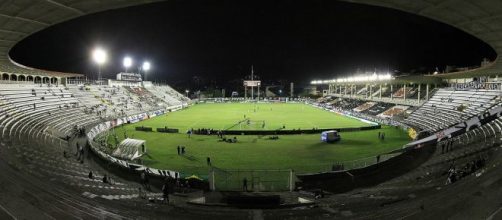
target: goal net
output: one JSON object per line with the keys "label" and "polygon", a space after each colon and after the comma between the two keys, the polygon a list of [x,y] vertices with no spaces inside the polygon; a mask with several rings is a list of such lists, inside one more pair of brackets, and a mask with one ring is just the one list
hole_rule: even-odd
{"label": "goal net", "polygon": [[260,130],[265,129],[265,127],[266,125],[264,120],[256,120],[246,119],[248,120],[241,121],[239,124],[239,129],[242,130]]}
{"label": "goal net", "polygon": [[247,191],[259,192],[270,191],[292,191],[294,188],[294,175],[292,170],[224,170],[215,168],[210,170],[209,177],[210,188],[214,191]]}

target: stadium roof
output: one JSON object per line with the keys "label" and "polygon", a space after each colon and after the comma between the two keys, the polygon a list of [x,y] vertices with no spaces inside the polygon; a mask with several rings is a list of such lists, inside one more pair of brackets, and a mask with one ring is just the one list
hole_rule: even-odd
{"label": "stadium roof", "polygon": [[[502,1],[496,0],[402,0],[344,0],[344,1],[385,7],[399,10],[426,17],[448,24],[466,32],[476,37],[490,45],[498,55],[502,53]],[[472,70],[453,73],[439,74],[434,76],[444,78],[460,78],[484,75],[495,75],[502,72],[502,63],[500,62],[500,56],[497,56],[496,60],[488,66]]]}
{"label": "stadium roof", "polygon": [[59,72],[36,69],[23,66],[11,61],[8,53],[14,45],[26,37],[36,32],[58,23],[81,16],[101,11],[135,5],[159,1],[160,0],[36,0],[8,0],[4,1],[0,1],[0,72],[62,77],[66,77],[83,76],[80,74]]}
{"label": "stadium roof", "polygon": [[[14,45],[29,35],[55,24],[77,17],[101,11],[159,1],[163,0],[42,0],[38,1],[28,0],[8,0],[0,2],[0,72],[6,72],[53,76],[80,76],[79,74],[55,72],[23,67],[10,60],[8,53]],[[367,4],[391,8],[427,17],[456,27],[488,43],[499,55],[502,51],[502,1],[492,0],[367,0],[344,0],[348,2]],[[491,65],[477,69],[468,71],[434,75],[443,78],[458,78],[501,73],[502,66],[498,57]]]}

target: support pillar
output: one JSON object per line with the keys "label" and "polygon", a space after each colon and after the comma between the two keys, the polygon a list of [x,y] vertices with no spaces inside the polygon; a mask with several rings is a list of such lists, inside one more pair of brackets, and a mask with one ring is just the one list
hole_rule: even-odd
{"label": "support pillar", "polygon": [[390,97],[392,101],[393,99],[393,86],[391,83],[390,88]]}
{"label": "support pillar", "polygon": [[407,96],[406,91],[406,85],[405,83],[403,87],[404,89],[404,95],[403,96],[405,102],[406,100],[406,94]]}
{"label": "support pillar", "polygon": [[370,90],[369,97],[371,100],[373,97],[373,91],[372,90],[373,86],[371,83],[369,86],[370,89],[369,92]]}
{"label": "support pillar", "polygon": [[429,84],[426,84],[426,101],[430,100],[429,99]]}
{"label": "support pillar", "polygon": [[383,98],[382,97],[382,86],[380,83],[379,88],[379,99]]}
{"label": "support pillar", "polygon": [[418,97],[417,100],[419,104],[420,102],[421,96],[420,98],[421,94],[421,84],[419,84],[418,87]]}

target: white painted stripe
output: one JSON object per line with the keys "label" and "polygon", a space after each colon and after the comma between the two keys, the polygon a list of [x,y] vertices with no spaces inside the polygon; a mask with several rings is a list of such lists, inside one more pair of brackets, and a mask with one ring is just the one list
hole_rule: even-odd
{"label": "white painted stripe", "polygon": [[499,208],[486,219],[487,220],[493,220],[493,219],[495,216],[496,215],[501,211],[502,211],[502,207]]}
{"label": "white painted stripe", "polygon": [[17,218],[5,208],[1,205],[0,204],[0,208],[11,217],[13,218],[11,219],[17,220]]}

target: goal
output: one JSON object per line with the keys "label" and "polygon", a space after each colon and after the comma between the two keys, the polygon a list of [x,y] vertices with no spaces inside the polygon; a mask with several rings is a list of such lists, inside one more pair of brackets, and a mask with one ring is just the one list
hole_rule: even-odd
{"label": "goal", "polygon": [[266,124],[264,120],[256,120],[246,119],[248,120],[241,121],[239,124],[239,129],[242,130],[262,130],[265,128]]}
{"label": "goal", "polygon": [[293,170],[225,170],[216,168],[210,169],[209,178],[209,183],[212,191],[245,191],[247,187],[247,191],[259,192],[274,191],[291,191],[295,188]]}

